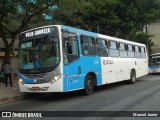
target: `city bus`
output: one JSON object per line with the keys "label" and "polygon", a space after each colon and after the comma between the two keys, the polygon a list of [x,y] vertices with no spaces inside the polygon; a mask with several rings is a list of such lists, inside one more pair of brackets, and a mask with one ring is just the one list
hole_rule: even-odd
{"label": "city bus", "polygon": [[148,59],[147,55],[146,46],[142,44],[121,39],[100,34],[79,29],[62,25],[50,25],[36,28],[23,32],[19,36],[19,46],[18,55],[19,73],[18,71],[20,91],[23,92],[37,93],[40,92],[66,92],[78,90],[82,89],[83,92],[88,95],[91,94],[96,86],[113,83],[126,80],[131,82],[129,83],[135,83],[136,79],[137,78],[148,74]]}
{"label": "city bus", "polygon": [[160,53],[155,53],[150,55],[149,68],[149,73],[152,74],[160,73]]}

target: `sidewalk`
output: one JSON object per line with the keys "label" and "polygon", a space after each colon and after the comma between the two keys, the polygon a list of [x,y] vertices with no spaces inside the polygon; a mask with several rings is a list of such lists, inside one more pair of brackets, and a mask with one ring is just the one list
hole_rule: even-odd
{"label": "sidewalk", "polygon": [[13,102],[24,99],[24,93],[21,93],[19,89],[18,80],[18,78],[14,80],[12,80],[13,84],[12,88],[11,86],[10,88],[9,84],[7,88],[4,83],[0,83],[0,105],[3,104],[11,102]]}

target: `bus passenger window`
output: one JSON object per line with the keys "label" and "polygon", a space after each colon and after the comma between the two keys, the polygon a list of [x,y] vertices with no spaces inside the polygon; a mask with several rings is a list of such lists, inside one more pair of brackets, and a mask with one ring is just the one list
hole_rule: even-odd
{"label": "bus passenger window", "polygon": [[115,41],[109,41],[109,47],[110,45],[109,52],[111,57],[119,57],[119,54],[117,46],[117,42]]}
{"label": "bus passenger window", "polygon": [[135,46],[135,56],[136,58],[140,58],[141,56],[140,55],[140,51],[139,46]]}
{"label": "bus passenger window", "polygon": [[82,35],[81,37],[81,41],[82,53],[83,55],[92,56],[96,55],[96,51],[95,40],[93,37],[87,36]]}
{"label": "bus passenger window", "polygon": [[124,57],[123,58],[127,57],[126,44],[122,43],[119,43],[119,49],[120,57]]}
{"label": "bus passenger window", "polygon": [[134,50],[133,45],[129,44],[128,45],[128,57],[132,58],[135,57],[134,52]]}
{"label": "bus passenger window", "polygon": [[97,54],[100,56],[104,57],[108,57],[108,50],[107,41],[100,38],[98,38],[97,41],[97,46],[98,44],[97,50]]}
{"label": "bus passenger window", "polygon": [[139,48],[141,49],[141,58],[145,59],[146,57],[145,48],[143,47]]}
{"label": "bus passenger window", "polygon": [[79,58],[79,52],[78,43],[78,39],[77,35],[73,33],[63,32],[62,36],[63,38],[63,48],[64,60],[65,64],[68,64],[74,61]]}

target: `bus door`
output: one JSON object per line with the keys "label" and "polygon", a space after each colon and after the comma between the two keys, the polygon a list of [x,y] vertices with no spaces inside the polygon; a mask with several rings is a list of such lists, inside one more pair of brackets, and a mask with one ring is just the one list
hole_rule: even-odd
{"label": "bus door", "polygon": [[80,61],[78,42],[78,38],[77,34],[73,33],[65,32],[64,31],[62,35],[63,39],[63,55],[64,67],[63,71],[66,78],[67,90],[67,91],[71,91],[77,89],[82,88],[83,84],[81,81],[81,70]]}

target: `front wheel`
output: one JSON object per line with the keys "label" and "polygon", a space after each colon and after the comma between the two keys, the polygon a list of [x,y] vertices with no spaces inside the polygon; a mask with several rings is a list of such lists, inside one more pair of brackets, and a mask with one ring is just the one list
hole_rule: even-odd
{"label": "front wheel", "polygon": [[89,95],[93,93],[94,86],[93,81],[93,79],[91,75],[87,75],[85,80],[84,87],[84,93],[85,95]]}
{"label": "front wheel", "polygon": [[130,83],[132,84],[136,82],[136,75],[135,70],[132,70],[130,76]]}

